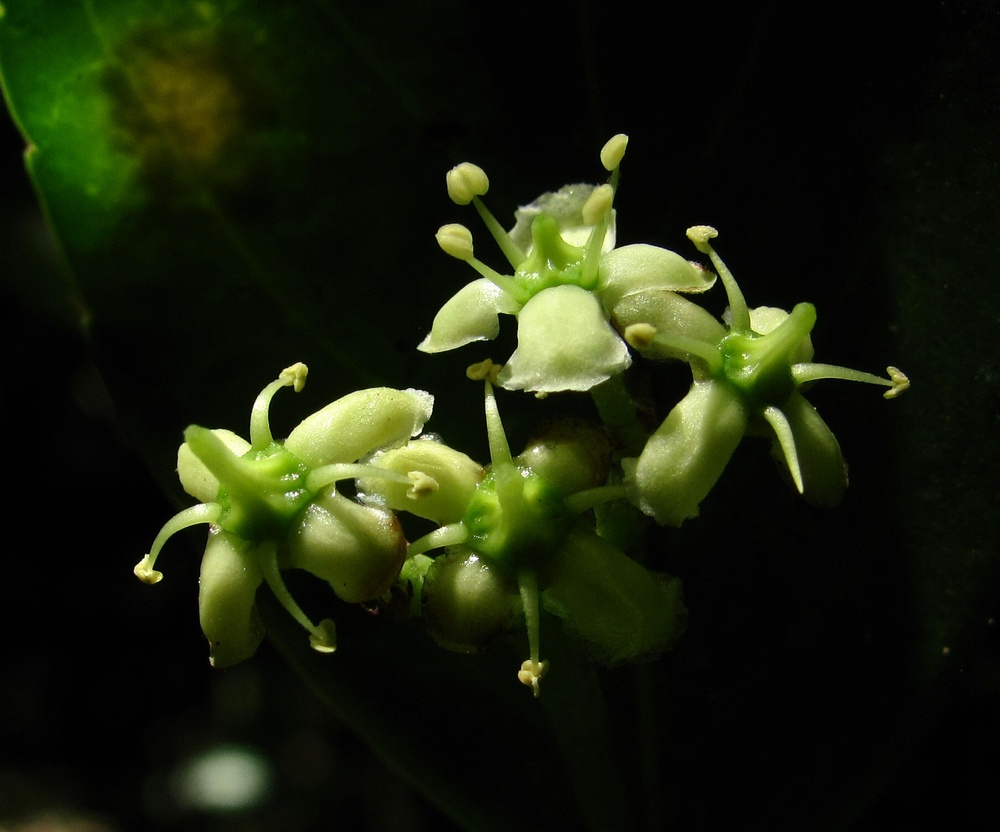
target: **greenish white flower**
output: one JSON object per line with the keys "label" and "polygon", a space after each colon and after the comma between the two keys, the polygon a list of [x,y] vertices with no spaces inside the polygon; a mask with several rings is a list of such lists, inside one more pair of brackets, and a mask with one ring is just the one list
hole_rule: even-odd
{"label": "greenish white flower", "polygon": [[[684,629],[686,618],[678,579],[648,570],[599,537],[584,516],[597,505],[625,497],[621,486],[604,486],[610,465],[610,447],[599,428],[577,422],[556,426],[531,443],[519,457],[511,456],[491,385],[497,368],[487,362],[470,369],[472,376],[484,379],[491,464],[485,468],[442,444],[421,439],[376,455],[372,465],[400,473],[422,470],[438,487],[417,499],[388,480],[379,480],[371,490],[392,510],[411,512],[434,520],[440,527],[412,543],[400,580],[411,588],[417,608],[433,637],[446,648],[474,653],[508,631],[521,618],[528,632],[529,656],[518,670],[518,678],[537,693],[547,665],[539,656],[539,605],[561,618],[565,629],[580,640],[594,659],[609,665],[653,657],[671,646]],[[424,553],[446,547],[447,553],[431,559]]]}
{"label": "greenish white flower", "polygon": [[464,287],[441,308],[419,350],[432,353],[454,349],[474,341],[495,339],[500,332],[499,314],[513,314],[518,320],[518,346],[496,378],[499,386],[543,394],[567,390],[586,391],[627,369],[631,362],[630,352],[611,322],[636,305],[636,297],[671,297],[677,292],[701,292],[711,286],[715,276],[673,252],[642,243],[616,248],[616,215],[613,207],[619,164],[628,140],[622,134],[609,141],[601,155],[604,165],[613,164],[608,185],[568,185],[517,210],[513,229],[506,233],[479,198],[489,185],[482,170],[467,163],[456,167],[448,176],[449,193],[458,204],[473,203],[509,262],[513,274],[500,274],[475,257],[470,231],[452,223],[438,231],[438,241],[444,251],[468,263],[482,276]]}
{"label": "greenish white flower", "polygon": [[837,439],[799,390],[802,385],[823,378],[837,378],[887,386],[886,398],[893,398],[909,386],[906,376],[892,366],[884,377],[832,365],[814,363],[810,334],[817,316],[812,304],[800,303],[789,312],[767,307],[750,309],[733,277],[708,241],[718,234],[708,226],[689,228],[688,235],[700,250],[709,255],[728,292],[729,306],[725,326],[704,321],[679,335],[669,326],[664,329],[654,323],[639,322],[629,325],[624,335],[636,350],[651,357],[684,357],[690,361],[695,379],[689,392],[651,436],[638,457],[622,460],[629,500],[660,523],[677,525],[698,514],[698,506],[718,479],[745,433],[771,435],[776,457],[784,464],[796,489],[814,504],[836,505],[847,485],[846,468]]}
{"label": "greenish white flower", "polygon": [[[433,398],[423,391],[374,388],[346,395],[303,420],[282,443],[272,439],[268,413],[272,396],[284,386],[302,389],[308,369],[296,363],[263,390],[253,405],[249,441],[229,431],[190,426],[178,454],[178,474],[185,490],[201,502],[177,514],[162,529],[149,552],[134,569],[138,578],[156,584],[163,576],[153,567],[164,544],[178,531],[204,522],[210,526],[208,543],[202,562],[199,597],[201,625],[209,641],[213,666],[227,666],[252,656],[264,634],[255,611],[255,593],[265,581],[289,613],[309,631],[312,646],[323,653],[336,648],[335,626],[329,619],[315,625],[290,595],[281,576],[282,569],[301,568],[325,580],[342,600],[354,602],[376,599],[394,582],[405,559],[406,541],[396,518],[388,510],[356,503],[336,491],[336,481],[373,473],[356,461],[384,447],[402,444],[420,431],[431,413]],[[412,481],[389,472],[377,472],[379,476],[401,478],[412,486]]]}

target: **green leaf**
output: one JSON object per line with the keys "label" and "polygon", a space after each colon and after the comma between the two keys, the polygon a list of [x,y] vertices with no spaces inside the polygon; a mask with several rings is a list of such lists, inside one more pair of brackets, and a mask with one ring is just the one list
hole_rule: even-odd
{"label": "green leaf", "polygon": [[[0,22],[0,66],[9,107],[29,145],[26,157],[30,173],[74,278],[68,291],[124,419],[163,469],[185,423],[208,422],[243,409],[261,382],[295,360],[306,360],[325,377],[326,401],[343,391],[395,377],[396,332],[410,328],[415,341],[420,328],[405,314],[415,303],[386,291],[411,257],[413,236],[372,220],[388,206],[416,212],[413,189],[400,186],[420,123],[416,97],[397,80],[403,72],[382,57],[396,54],[392,41],[376,52],[333,4],[212,0],[184,3],[149,0],[28,0],[8,4]],[[372,9],[362,28],[378,32]]]}

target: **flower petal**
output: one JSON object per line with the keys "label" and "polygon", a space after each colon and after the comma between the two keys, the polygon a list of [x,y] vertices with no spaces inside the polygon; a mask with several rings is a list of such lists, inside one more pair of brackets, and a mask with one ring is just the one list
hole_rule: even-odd
{"label": "flower petal", "polygon": [[543,290],[528,301],[518,315],[518,347],[497,377],[498,384],[508,389],[523,389],[531,392],[586,391],[627,368],[632,363],[627,347],[605,318],[599,303],[592,293],[574,285],[562,285]]}
{"label": "flower petal", "polygon": [[695,265],[673,251],[646,244],[635,244],[622,247],[608,252],[602,256],[600,266],[600,280],[598,291],[608,313],[623,298],[633,294],[656,290],[666,290],[682,292],[703,292],[714,284],[716,277],[713,273]]}
{"label": "flower petal", "polygon": [[399,445],[418,434],[430,416],[433,405],[433,396],[423,391],[408,389],[372,388],[354,392],[335,401],[303,420],[291,433],[285,443],[285,448],[310,467],[336,463],[353,462],[380,448]]}
{"label": "flower petal", "polygon": [[398,576],[406,555],[406,541],[400,525],[390,512],[359,505],[331,489],[315,499],[301,515],[289,538],[287,548],[281,552],[280,568],[301,568],[328,582],[338,597],[351,604],[371,600],[383,594]]}
{"label": "flower petal", "polygon": [[433,353],[454,349],[475,341],[495,339],[499,333],[499,312],[515,314],[521,306],[487,278],[480,278],[469,283],[448,300],[435,317],[430,334],[417,346],[422,352]]}
{"label": "flower petal", "polygon": [[[554,218],[558,223],[561,237],[570,244],[581,247],[586,245],[593,227],[584,223],[582,209],[596,187],[588,184],[572,184],[564,186],[557,191],[544,194],[528,205],[519,207],[515,213],[516,223],[514,227],[509,233],[513,241],[526,253],[530,251],[532,244],[531,226],[534,219],[540,214],[544,213]],[[612,217],[602,245],[602,252],[613,250],[616,240],[615,213],[612,210]]]}
{"label": "flower petal", "polygon": [[629,501],[660,523],[680,526],[685,519],[697,516],[700,503],[713,487],[745,433],[748,418],[746,407],[740,395],[723,382],[711,379],[695,382],[686,396],[675,407],[648,441],[639,457],[622,461]]}
{"label": "flower petal", "polygon": [[[183,488],[187,493],[203,503],[213,502],[217,499],[220,487],[220,481],[208,468],[206,464],[195,455],[186,441],[178,450],[177,467],[178,475]],[[249,442],[231,431],[223,429],[211,431],[237,456],[242,456],[250,450],[251,446]]]}
{"label": "flower petal", "polygon": [[199,585],[199,608],[201,627],[210,644],[210,661],[214,667],[226,667],[240,662],[252,656],[262,640],[264,632],[255,608],[255,593],[264,579],[255,558],[252,544],[213,526],[202,561]]}
{"label": "flower petal", "polygon": [[682,349],[669,346],[670,336],[679,336],[717,346],[728,331],[719,321],[702,307],[675,292],[667,290],[648,290],[624,296],[612,309],[611,320],[616,329],[623,332],[632,324],[650,324],[665,337],[659,342],[654,341],[639,351],[648,358],[688,360],[690,353]]}
{"label": "flower petal", "polygon": [[654,658],[673,645],[686,628],[687,612],[682,600],[680,579],[649,570],[589,530],[577,529],[571,532],[556,558],[553,573],[542,594],[543,606],[562,619],[565,629],[582,641],[593,659],[607,665]]}
{"label": "flower petal", "polygon": [[360,494],[371,496],[392,510],[403,511],[431,520],[439,525],[454,523],[461,519],[484,473],[483,467],[465,454],[437,441],[421,438],[409,442],[405,446],[380,453],[370,461],[373,466],[406,475],[416,471],[434,480],[433,490],[423,494],[413,494],[411,487],[401,483],[373,478],[358,480],[357,487]]}
{"label": "flower petal", "polygon": [[[791,429],[794,439],[796,453],[804,487],[803,497],[812,505],[833,507],[839,503],[848,483],[847,470],[838,441],[814,407],[800,393],[794,393],[781,408]],[[788,468],[780,446],[776,440],[772,447],[772,456],[782,465]]]}

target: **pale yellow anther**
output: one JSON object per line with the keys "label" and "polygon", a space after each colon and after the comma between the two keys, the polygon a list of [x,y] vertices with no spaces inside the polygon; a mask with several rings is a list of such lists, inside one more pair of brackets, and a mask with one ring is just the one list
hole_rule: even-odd
{"label": "pale yellow anther", "polygon": [[594,189],[582,208],[582,215],[584,223],[589,226],[596,226],[611,210],[614,198],[614,190],[610,184],[604,184]]}
{"label": "pale yellow anther", "polygon": [[151,585],[159,582],[163,577],[162,573],[150,567],[149,562],[150,555],[147,554],[134,568],[134,574],[143,582]]}
{"label": "pale yellow anther", "polygon": [[502,367],[488,358],[483,361],[469,366],[466,370],[466,375],[470,380],[479,381],[489,380],[494,383],[497,375]]}
{"label": "pale yellow anther", "polygon": [[711,252],[711,246],[709,240],[716,238],[719,234],[715,228],[708,226],[694,226],[687,229],[686,234],[700,252],[707,254]]}
{"label": "pale yellow anther", "polygon": [[329,619],[325,619],[318,624],[310,635],[310,646],[318,652],[325,653],[331,653],[335,651],[337,646],[336,629],[334,622]]}
{"label": "pale yellow anther", "polygon": [[304,363],[298,362],[283,370],[279,376],[279,380],[286,386],[292,386],[295,392],[300,392],[303,388],[305,384],[308,372],[308,367]]}
{"label": "pale yellow anther", "polygon": [[883,394],[884,398],[889,399],[895,398],[910,388],[910,383],[907,376],[897,368],[891,366],[887,368],[887,373],[892,383],[892,387]]}
{"label": "pale yellow anther", "polygon": [[518,680],[523,684],[532,688],[533,693],[536,697],[540,695],[540,679],[544,676],[548,669],[549,662],[545,661],[537,662],[527,658],[522,664],[518,674]]}
{"label": "pale yellow anther", "polygon": [[418,499],[422,497],[428,496],[438,491],[439,485],[438,481],[424,472],[420,471],[410,471],[406,474],[412,484],[407,492],[407,496],[412,499]]}
{"label": "pale yellow anther", "polygon": [[656,327],[648,323],[641,322],[627,326],[624,333],[624,338],[628,344],[636,349],[641,350],[647,349],[652,345],[657,333]]}
{"label": "pale yellow anther", "polygon": [[460,260],[467,261],[471,260],[474,255],[473,239],[470,229],[460,224],[448,224],[441,227],[436,234],[436,238],[439,245],[444,252]]}
{"label": "pale yellow anther", "polygon": [[610,172],[616,169],[620,164],[626,150],[628,139],[627,134],[617,134],[608,140],[602,149],[600,155],[601,161],[604,168]]}
{"label": "pale yellow anther", "polygon": [[481,196],[488,192],[489,180],[483,169],[474,164],[466,162],[456,166],[449,171],[446,176],[447,189],[449,196],[456,204],[463,205],[469,204],[475,196]]}

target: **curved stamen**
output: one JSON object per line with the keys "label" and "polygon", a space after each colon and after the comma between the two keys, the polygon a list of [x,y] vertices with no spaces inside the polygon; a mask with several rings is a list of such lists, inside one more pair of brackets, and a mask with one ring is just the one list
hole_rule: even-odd
{"label": "curved stamen", "polygon": [[888,378],[836,365],[807,362],[793,365],[791,369],[792,375],[797,384],[824,379],[837,379],[885,386],[891,388],[883,394],[885,398],[895,398],[909,388],[909,381],[905,374],[895,367],[887,367]]}
{"label": "curved stamen", "polygon": [[257,397],[252,407],[250,425],[250,433],[251,449],[257,451],[265,449],[274,442],[269,423],[269,407],[274,394],[283,387],[292,386],[296,392],[300,392],[304,386],[308,370],[306,365],[300,362],[283,370],[277,379],[266,386]]}
{"label": "curved stamen", "polygon": [[375,465],[348,463],[336,463],[317,468],[311,471],[306,478],[306,488],[313,492],[317,492],[323,488],[339,481],[349,479],[378,479],[408,485],[415,486],[414,479],[407,475],[381,468]]}
{"label": "curved stamen", "polygon": [[407,547],[407,560],[431,550],[464,543],[468,538],[469,533],[463,522],[456,522],[436,529],[413,542]]}
{"label": "curved stamen", "polygon": [[688,229],[686,234],[699,251],[709,256],[726,290],[731,314],[731,329],[737,331],[750,331],[749,309],[743,294],[730,271],[708,241],[718,236],[717,230],[709,226],[695,226]]}
{"label": "curved stamen", "polygon": [[577,492],[568,496],[564,500],[564,506],[567,512],[572,515],[580,514],[603,504],[626,498],[627,494],[625,485],[605,485]]}
{"label": "curved stamen", "polygon": [[472,380],[483,380],[485,384],[485,410],[488,439],[491,457],[491,463],[495,465],[512,462],[512,456],[499,413],[492,383],[501,368],[488,359],[467,368],[466,375]]}
{"label": "curved stamen", "polygon": [[172,517],[161,529],[154,541],[150,551],[134,568],[134,574],[145,583],[152,584],[158,583],[162,578],[162,573],[153,568],[160,552],[165,544],[172,536],[186,528],[205,523],[210,524],[215,522],[221,514],[221,507],[216,503],[202,503],[185,509]]}
{"label": "curved stamen", "polygon": [[716,345],[687,336],[676,334],[661,334],[653,325],[646,323],[638,323],[627,326],[623,336],[629,345],[641,351],[655,345],[672,352],[684,353],[693,358],[702,359],[711,375],[721,371],[723,364],[722,353]]}
{"label": "curved stamen", "polygon": [[326,619],[315,625],[292,597],[283,580],[277,562],[277,546],[269,542],[255,546],[254,552],[265,581],[279,602],[294,619],[310,633],[310,646],[319,652],[329,653],[336,651],[336,629],[333,620]]}
{"label": "curved stamen", "polygon": [[526,624],[529,646],[529,659],[523,662],[518,673],[518,680],[531,688],[535,697],[540,695],[539,681],[548,669],[548,661],[540,662],[540,628],[537,575],[533,569],[523,568],[516,573]]}

